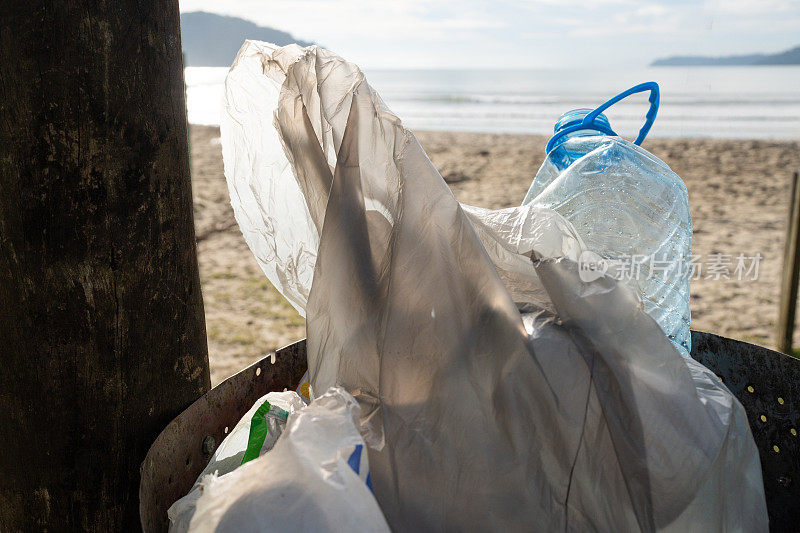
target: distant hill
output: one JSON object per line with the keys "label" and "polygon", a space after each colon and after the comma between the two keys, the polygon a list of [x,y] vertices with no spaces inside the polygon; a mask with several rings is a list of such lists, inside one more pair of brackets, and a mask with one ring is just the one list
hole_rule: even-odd
{"label": "distant hill", "polygon": [[774,54],[756,54],[732,56],[715,57],[699,56],[676,56],[655,60],[650,66],[742,66],[765,65],[800,65],[800,45],[789,50]]}
{"label": "distant hill", "polygon": [[183,50],[186,57],[186,66],[230,66],[242,44],[247,39],[266,41],[281,45],[297,43],[304,47],[315,43],[298,40],[288,33],[268,27],[262,27],[244,19],[203,12],[190,12],[180,14]]}

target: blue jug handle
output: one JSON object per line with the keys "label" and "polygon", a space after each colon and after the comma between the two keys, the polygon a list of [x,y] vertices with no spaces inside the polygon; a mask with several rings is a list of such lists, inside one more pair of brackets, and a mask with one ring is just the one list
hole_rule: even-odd
{"label": "blue jug handle", "polygon": [[635,145],[641,145],[651,128],[655,120],[660,103],[660,93],[658,83],[650,81],[639,84],[621,93],[607,101],[587,115],[580,123],[566,128],[556,133],[548,142],[546,146],[546,153],[550,153],[554,146],[556,141],[565,135],[583,129],[590,129],[598,131],[607,135],[618,136],[615,132],[608,127],[603,125],[594,123],[595,118],[601,113],[617,102],[633,94],[650,90],[649,102],[650,106],[645,118],[645,123],[640,130],[637,137],[634,142]]}

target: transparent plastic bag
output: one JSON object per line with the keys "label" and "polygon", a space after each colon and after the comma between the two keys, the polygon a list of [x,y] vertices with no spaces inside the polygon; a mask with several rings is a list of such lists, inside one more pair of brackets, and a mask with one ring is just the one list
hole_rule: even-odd
{"label": "transparent plastic bag", "polygon": [[249,41],[241,49],[226,81],[226,109],[221,126],[225,167],[234,211],[247,241],[271,281],[306,315],[310,390],[343,385],[361,404],[361,430],[368,444],[375,496],[394,530],[507,530],[766,530],[767,521],[758,455],[742,406],[710,372],[680,356],[630,288],[606,276],[582,282],[575,260],[584,247],[571,225],[553,211],[528,206],[492,211],[459,205],[413,135],[384,104],[356,66],[321,48],[282,47]]}

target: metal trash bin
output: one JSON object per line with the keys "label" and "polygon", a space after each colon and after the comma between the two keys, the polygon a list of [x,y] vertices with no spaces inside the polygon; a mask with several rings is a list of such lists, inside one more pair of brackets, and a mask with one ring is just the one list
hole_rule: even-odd
{"label": "metal trash bin", "polygon": [[[760,453],[771,531],[796,531],[800,529],[800,384],[800,360],[762,347],[707,333],[692,331],[692,356],[718,375],[746,409],[754,438]],[[224,381],[196,401],[169,424],[152,445],[141,467],[140,502],[140,518],[144,532],[168,531],[167,509],[178,499],[188,492],[207,463],[217,446],[257,399],[269,392],[295,388],[306,369],[305,339],[277,351],[275,364],[268,356]]]}

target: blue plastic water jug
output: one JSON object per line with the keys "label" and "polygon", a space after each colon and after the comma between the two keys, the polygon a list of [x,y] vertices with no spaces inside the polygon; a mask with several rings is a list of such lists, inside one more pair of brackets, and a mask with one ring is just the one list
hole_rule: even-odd
{"label": "blue plastic water jug", "polygon": [[[688,194],[684,183],[666,164],[639,146],[654,123],[660,101],[658,85],[653,81],[636,86],[618,95],[594,110],[576,109],[563,114],[554,126],[555,133],[546,145],[547,156],[533,181],[523,203],[554,209],[572,223],[590,251],[601,257],[609,275],[613,275],[634,287],[641,295],[644,309],[658,324],[682,354],[690,356],[690,324],[689,291],[692,225],[688,204]],[[612,129],[603,111],[629,95],[650,90],[650,106],[644,125],[633,143],[619,137]]]}

